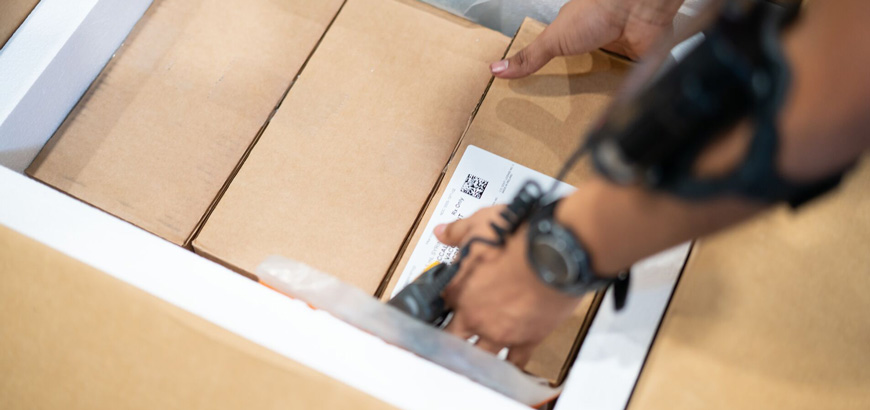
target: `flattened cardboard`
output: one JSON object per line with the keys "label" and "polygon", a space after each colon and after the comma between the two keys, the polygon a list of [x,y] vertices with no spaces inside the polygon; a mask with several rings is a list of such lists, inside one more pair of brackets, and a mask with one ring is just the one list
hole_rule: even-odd
{"label": "flattened cardboard", "polygon": [[197,408],[224,409],[349,408],[382,409],[390,406],[331,378],[251,342],[0,225],[0,370],[0,409],[62,408],[67,409],[182,409]]}
{"label": "flattened cardboard", "polygon": [[[555,59],[537,73],[524,79],[514,80],[495,79],[490,87],[446,172],[443,181],[423,215],[420,227],[413,235],[382,297],[389,298],[396,283],[421,235],[422,228],[430,218],[434,209],[467,146],[474,145],[548,175],[555,177],[562,165],[580,143],[587,130],[597,121],[613,97],[629,68],[629,64],[605,53],[596,51],[585,55]],[[526,370],[560,383],[576,350],[576,342],[588,324],[587,316],[598,304],[593,294],[585,298],[572,317],[556,330],[536,351]],[[530,43],[546,26],[528,18],[521,27],[508,53],[512,55]],[[582,190],[582,181],[592,175],[588,167],[579,165],[564,180]]]}
{"label": "flattened cardboard", "polygon": [[793,213],[779,208],[763,217],[696,243],[662,324],[629,406],[633,409],[870,409],[870,251],[870,161],[866,160],[837,192]]}
{"label": "flattened cardboard", "polygon": [[217,196],[342,4],[341,0],[310,1],[234,0],[156,0],[116,55],[28,169],[26,173],[58,189],[182,246],[187,244]]}
{"label": "flattened cardboard", "polygon": [[491,78],[486,63],[503,57],[509,38],[418,2],[374,0],[348,0],[332,26],[192,245],[197,253],[249,274],[269,255],[279,255],[306,263],[374,294],[378,288],[467,125],[470,116]]}
{"label": "flattened cardboard", "polygon": [[0,50],[5,44],[38,3],[40,0],[3,0],[3,4],[0,7]]}

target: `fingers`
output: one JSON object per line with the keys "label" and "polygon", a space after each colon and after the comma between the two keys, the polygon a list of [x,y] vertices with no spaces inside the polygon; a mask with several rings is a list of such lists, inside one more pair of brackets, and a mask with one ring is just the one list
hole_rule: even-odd
{"label": "fingers", "polygon": [[476,344],[477,347],[481,349],[496,355],[506,346],[496,343],[484,338],[480,338]]}
{"label": "fingers", "polygon": [[444,224],[436,226],[434,230],[434,233],[437,239],[442,243],[449,246],[460,246],[473,225],[470,219],[462,219],[449,224]]}
{"label": "fingers", "polygon": [[[577,9],[586,7],[589,2],[576,2],[570,1],[562,8],[553,22],[539,34],[535,40],[510,58],[491,64],[490,69],[494,76],[507,79],[521,78],[535,73],[555,57],[584,52],[586,48],[594,49],[595,47],[588,44],[589,38],[578,38],[575,34],[576,26],[585,26],[590,23],[585,20],[589,14]],[[576,52],[571,49],[575,47],[581,49]]]}
{"label": "fingers", "polygon": [[471,328],[465,323],[460,315],[454,315],[444,330],[449,333],[463,339],[467,339],[475,335]]}
{"label": "fingers", "polygon": [[[534,350],[535,344],[524,344],[526,345],[511,346],[508,351],[507,360],[522,369],[528,363]],[[466,324],[462,315],[454,315],[444,331],[466,340],[478,334],[476,330]],[[508,346],[503,343],[494,341],[486,337],[480,337],[476,343],[476,347],[493,354],[498,355],[502,349]]]}
{"label": "fingers", "polygon": [[546,36],[542,34],[533,42],[508,59],[502,60],[491,64],[490,69],[493,75],[500,78],[508,79],[525,77],[537,71],[541,68],[554,57],[556,56],[554,44],[552,44],[554,36]]}
{"label": "fingers", "polygon": [[499,213],[506,207],[503,204],[482,209],[476,212],[468,218],[460,219],[452,223],[439,225],[434,228],[434,233],[437,239],[446,245],[458,247],[462,245],[473,236],[490,239],[494,238],[495,234],[490,225],[496,221],[500,221]]}
{"label": "fingers", "polygon": [[523,345],[521,346],[514,346],[510,348],[508,353],[507,360],[513,363],[518,367],[523,368],[527,364],[530,359],[534,349],[534,346],[530,345]]}
{"label": "fingers", "polygon": [[[456,336],[467,340],[473,336],[478,335],[475,328],[466,323],[463,315],[459,314],[454,314],[447,326],[445,327],[445,331]],[[505,345],[494,342],[484,337],[480,337],[476,343],[476,346],[481,349],[496,355],[505,347]]]}
{"label": "fingers", "polygon": [[[454,315],[446,327],[445,331],[465,340],[479,334],[477,330],[467,324],[464,320],[462,315]],[[530,359],[535,346],[531,344],[527,344],[509,348],[508,353],[507,360],[522,368],[527,364]],[[485,336],[480,336],[475,345],[479,348],[495,355],[499,354],[501,350],[507,346],[505,343],[495,341]]]}
{"label": "fingers", "polygon": [[552,23],[530,44],[508,59],[499,61],[490,65],[490,70],[496,77],[508,79],[525,77],[539,70],[553,58],[558,56],[579,55],[609,44],[619,39],[623,33],[626,22],[626,11],[622,8],[613,6],[612,2],[586,1],[568,1],[562,8]]}

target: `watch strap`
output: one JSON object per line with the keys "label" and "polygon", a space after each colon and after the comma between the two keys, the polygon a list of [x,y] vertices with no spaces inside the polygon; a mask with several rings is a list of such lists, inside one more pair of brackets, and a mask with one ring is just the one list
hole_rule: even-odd
{"label": "watch strap", "polygon": [[612,283],[614,295],[614,304],[615,310],[620,311],[626,304],[630,282],[630,268],[629,270],[623,271]]}

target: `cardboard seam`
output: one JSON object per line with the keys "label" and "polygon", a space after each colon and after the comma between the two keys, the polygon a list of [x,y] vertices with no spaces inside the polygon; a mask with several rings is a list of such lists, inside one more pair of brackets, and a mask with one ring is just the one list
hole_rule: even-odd
{"label": "cardboard seam", "polygon": [[[205,212],[195,226],[193,230],[185,240],[184,247],[192,250],[194,241],[204,226],[213,211],[243,165],[253,148],[259,140],[270,122],[274,113],[270,113],[266,120],[257,132],[254,138],[245,151],[233,169],[228,177],[219,189],[217,194],[211,202]],[[296,83],[294,79],[290,86]],[[283,95],[281,98],[283,102]]]}
{"label": "cardboard seam", "polygon": [[[464,130],[460,138],[457,142],[446,164],[443,172],[445,173],[449,167],[454,161],[455,157],[465,138],[478,112],[496,79],[493,75],[471,114]],[[506,47],[505,51],[502,56],[503,59],[507,57],[507,54],[511,49],[519,31],[519,27],[516,32]]]}
{"label": "cardboard seam", "polygon": [[123,222],[131,225],[141,230],[147,234],[152,235],[162,240],[170,243],[176,246],[182,247],[192,251],[192,249],[188,248],[177,242],[175,242],[162,236],[155,234],[138,224],[119,217],[100,207],[88,201],[75,196],[59,188],[51,183],[33,177],[30,173],[24,174],[31,180],[43,185],[76,201],[82,203]]}
{"label": "cardboard seam", "polygon": [[442,184],[454,156],[464,139],[465,134],[467,133],[476,114],[493,81],[492,77],[477,105],[472,111],[466,126],[446,162],[434,184],[423,203],[407,233],[406,233],[398,250],[374,294],[375,298],[381,298],[388,287],[397,268],[409,247],[415,233],[420,226],[427,210],[430,206]]}
{"label": "cardboard seam", "polygon": [[577,357],[593,321],[599,310],[605,295],[605,291],[596,292],[583,320],[583,322],[566,359],[556,379],[556,386],[561,385],[565,380]]}
{"label": "cardboard seam", "polygon": [[[311,58],[315,53],[330,30],[333,24],[341,13],[348,0],[344,0],[328,24],[313,48],[311,49],[302,65],[297,71],[295,75],[255,136],[232,171],[223,184],[205,212],[200,219],[189,236],[185,241],[184,247],[193,250],[193,243],[200,233],[210,217],[256,145],[287,96],[306,68]],[[228,267],[231,264],[218,262]],[[234,268],[230,268],[238,272],[242,272]]]}
{"label": "cardboard seam", "polygon": [[638,62],[624,55],[611,51],[607,50],[603,48],[599,48],[598,51],[600,51],[605,54],[613,58],[629,64],[634,65],[638,63]]}
{"label": "cardboard seam", "polygon": [[254,274],[241,269],[233,264],[225,261],[218,258],[210,251],[205,248],[197,246],[198,247],[194,247],[193,252],[197,255],[203,258],[213,262],[245,277],[259,283],[259,278]]}
{"label": "cardboard seam", "polygon": [[418,229],[427,210],[435,196],[446,174],[446,165],[439,175],[433,187],[430,191],[428,195],[409,230],[406,234],[393,260],[375,292],[374,297],[380,299],[388,287],[395,272],[412,240],[414,234]]}
{"label": "cardboard seam", "polygon": [[[396,269],[397,269],[425,215],[427,209],[428,209],[441,186],[448,170],[453,161],[456,154],[464,141],[464,139],[472,124],[479,110],[490,90],[495,80],[495,76],[491,76],[489,81],[468,119],[465,128],[454,146],[452,151],[440,174],[421,207],[414,221],[405,236],[393,260],[375,292],[374,296],[380,299],[389,286]],[[516,37],[516,33],[506,47],[502,57],[504,59],[511,48]]]}

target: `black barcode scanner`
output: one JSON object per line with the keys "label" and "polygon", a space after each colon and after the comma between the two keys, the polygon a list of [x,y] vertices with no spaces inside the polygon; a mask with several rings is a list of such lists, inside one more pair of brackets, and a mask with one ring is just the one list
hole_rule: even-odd
{"label": "black barcode scanner", "polygon": [[469,254],[472,245],[479,244],[497,247],[503,246],[508,236],[514,234],[518,228],[539,206],[545,196],[539,185],[530,180],[522,186],[519,192],[500,214],[502,225],[491,223],[496,239],[492,240],[480,238],[473,238],[461,248],[455,262],[451,264],[438,263],[428,269],[415,280],[400,291],[388,304],[414,317],[437,326],[442,325],[450,312],[442,297],[443,292],[458,272],[464,258]]}

